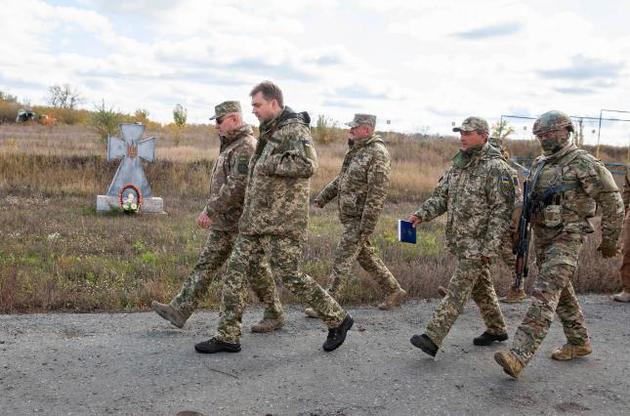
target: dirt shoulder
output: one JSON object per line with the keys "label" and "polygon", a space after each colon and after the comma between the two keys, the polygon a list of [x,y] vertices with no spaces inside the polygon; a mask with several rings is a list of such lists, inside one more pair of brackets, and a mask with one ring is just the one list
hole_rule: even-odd
{"label": "dirt shoulder", "polygon": [[[183,330],[175,329],[152,313],[0,315],[0,413],[18,415],[174,415],[185,410],[194,410],[206,415],[365,415],[458,414],[519,415],[544,414],[614,415],[627,413],[629,384],[630,305],[614,303],[603,296],[582,296],[582,300],[595,351],[588,358],[566,363],[555,362],[547,357],[552,349],[565,341],[557,320],[540,350],[519,381],[512,380],[495,364],[492,355],[507,346],[474,347],[471,339],[484,331],[476,307],[471,303],[456,323],[435,361],[409,344],[410,335],[422,331],[437,302],[412,302],[393,312],[382,312],[373,307],[350,308],[356,323],[345,344],[332,354],[320,350],[327,332],[319,320],[305,319],[298,307],[288,307],[286,328],[271,335],[250,334],[248,328],[262,313],[257,307],[246,311],[241,353],[207,356],[194,353],[193,344],[208,338],[217,325],[217,312],[196,312]],[[511,337],[527,305],[506,305],[503,309],[510,326]]]}

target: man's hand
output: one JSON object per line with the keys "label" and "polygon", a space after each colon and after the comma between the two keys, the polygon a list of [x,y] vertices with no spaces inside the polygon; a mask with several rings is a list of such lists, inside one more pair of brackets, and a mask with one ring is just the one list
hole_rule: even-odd
{"label": "man's hand", "polygon": [[412,214],[408,217],[407,221],[412,223],[413,228],[416,228],[416,226],[422,223],[422,218],[419,217],[414,214]]}
{"label": "man's hand", "polygon": [[312,203],[315,207],[320,208],[324,208],[325,204],[323,201],[317,198],[316,198],[312,200]]}
{"label": "man's hand", "polygon": [[200,228],[207,229],[211,225],[212,221],[208,216],[205,211],[202,211],[199,215],[196,220],[197,224]]}
{"label": "man's hand", "polygon": [[610,258],[615,257],[618,253],[619,255],[620,251],[616,244],[616,242],[606,240],[602,240],[601,244],[600,245],[597,250],[600,251],[601,254],[603,258]]}

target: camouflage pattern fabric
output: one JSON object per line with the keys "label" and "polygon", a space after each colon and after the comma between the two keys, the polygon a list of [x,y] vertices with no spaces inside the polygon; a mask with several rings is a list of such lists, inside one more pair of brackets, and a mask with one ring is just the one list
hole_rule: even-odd
{"label": "camouflage pattern fabric", "polygon": [[[217,272],[230,255],[236,236],[236,231],[228,231],[210,230],[206,243],[200,254],[192,272],[186,280],[175,298],[169,304],[180,312],[187,318],[193,313],[197,306],[198,300],[206,294],[209,286],[216,277]],[[270,269],[267,263],[261,263],[256,270],[256,274],[251,276],[251,287],[260,301],[264,306],[264,318],[277,319],[283,316],[283,310]]]}
{"label": "camouflage pattern fabric", "polygon": [[[518,173],[513,167],[509,166],[510,160],[509,152],[503,144],[502,140],[495,138],[489,138],[488,143],[501,153],[503,159],[507,162],[510,173],[515,186],[515,195],[514,208],[512,214],[509,230],[502,236],[499,255],[500,259],[511,272],[510,275],[512,283],[515,279],[516,275],[516,258],[513,252],[514,241],[516,238],[520,216],[522,211],[523,197],[523,192],[518,177]],[[525,279],[521,279],[518,290],[524,290],[525,283]]]}
{"label": "camouflage pattern fabric", "polygon": [[564,191],[557,194],[548,205],[539,207],[532,221],[533,225],[535,250],[540,272],[535,283],[531,306],[515,335],[511,351],[526,365],[546,335],[555,313],[560,317],[569,344],[583,345],[589,340],[583,315],[571,283],[572,278],[578,265],[578,257],[585,234],[592,233],[593,229],[588,219],[594,216],[597,204],[602,209],[602,239],[617,245],[623,218],[623,202],[611,174],[599,160],[572,144],[568,144],[552,155],[538,158],[533,164],[530,175],[534,176],[534,192],[541,193],[553,186],[561,186]]}
{"label": "camouflage pattern fabric", "polygon": [[242,317],[245,306],[245,292],[249,277],[257,275],[264,258],[269,252],[269,259],[272,270],[278,280],[302,301],[314,309],[329,328],[338,327],[348,313],[320,286],[309,276],[301,271],[301,261],[304,239],[291,234],[285,235],[253,235],[239,234],[233,250],[228,261],[224,279],[222,306],[222,312],[216,337],[222,341],[230,343],[239,343],[241,332]]}
{"label": "camouflage pattern fabric", "polygon": [[[499,256],[501,260],[511,272],[510,275],[513,283],[516,277],[516,257],[513,251],[514,242],[518,229],[518,225],[522,209],[523,201],[523,192],[518,179],[518,172],[508,165],[511,174],[512,180],[514,184],[515,194],[514,208],[513,209],[511,219],[510,226],[507,232],[503,235],[501,245]],[[524,290],[525,284],[525,279],[521,279],[518,290]],[[505,154],[502,153],[505,160]]]}
{"label": "camouflage pattern fabric", "polygon": [[208,120],[213,120],[221,117],[227,114],[234,113],[241,113],[241,107],[239,101],[225,101],[215,106],[215,114]]}
{"label": "camouflage pattern fabric", "polygon": [[[503,263],[510,271],[509,276],[511,280],[508,280],[513,283],[515,281],[516,273],[516,257],[513,252],[513,243],[512,232],[507,232],[502,236],[500,251],[498,257]],[[524,290],[525,284],[525,278],[520,280],[519,290]]]}
{"label": "camouflage pattern fabric", "polygon": [[622,288],[625,291],[630,292],[630,215],[630,210],[627,209],[630,201],[630,180],[629,176],[630,172],[630,166],[626,164],[626,171],[622,196],[626,212],[623,225],[623,245],[622,243],[623,258],[620,270],[619,269]]}
{"label": "camouflage pattern fabric", "polygon": [[556,312],[561,322],[568,343],[575,345],[584,345],[589,339],[584,317],[571,282],[573,276],[575,272],[579,254],[583,241],[583,236],[576,233],[562,233],[550,240],[545,241],[535,240],[536,259],[540,271],[533,288],[533,294],[531,304],[522,322],[515,333],[511,350],[521,362],[525,365],[529,362],[546,336]]}
{"label": "camouflage pattern fabric", "polygon": [[630,204],[630,165],[626,165],[625,170],[624,184],[623,188],[622,197],[624,205],[626,211],[628,211],[628,207]]}
{"label": "camouflage pattern fabric", "polygon": [[221,138],[221,148],[220,153],[213,165],[210,181],[209,198],[204,210],[212,221],[209,229],[225,231],[236,231],[243,208],[243,203],[247,180],[248,164],[256,145],[256,140],[253,135],[252,127],[245,125]]}
{"label": "camouflage pattern fabric", "polygon": [[306,113],[294,113],[286,106],[283,113],[275,119],[260,126],[261,134],[249,168],[244,210],[239,223],[239,232],[249,235],[272,234],[277,235],[294,234],[300,236],[305,235],[308,221],[308,205],[310,178],[318,167],[317,155],[314,148],[309,126],[310,119]]}
{"label": "camouflage pattern fabric", "polygon": [[282,281],[288,289],[314,309],[329,328],[338,327],[348,313],[320,286],[309,276],[301,271],[301,260],[308,219],[308,200],[310,179],[318,165],[309,127],[310,119],[306,113],[295,114],[290,108],[286,107],[276,119],[260,125],[261,136],[258,141],[255,153],[250,162],[243,214],[239,223],[239,234],[227,264],[224,280],[222,314],[216,338],[229,343],[239,343],[247,279],[257,274],[263,259],[268,257],[272,271],[277,279]]}
{"label": "camouflage pattern fabric", "polygon": [[476,131],[488,133],[489,131],[489,126],[486,120],[480,117],[473,116],[466,118],[463,122],[461,126],[453,128],[453,132],[458,132],[462,131],[467,132]]}
{"label": "camouflage pattern fabric", "polygon": [[365,139],[355,140],[345,156],[340,174],[326,186],[313,201],[322,208],[337,196],[339,217],[344,227],[343,233],[335,251],[333,265],[328,285],[329,294],[330,292],[336,299],[349,278],[353,264],[357,259],[360,264],[380,286],[387,295],[401,289],[400,285],[376,253],[369,239],[374,230],[385,203],[388,188],[391,166],[390,157],[381,138],[377,134]]}
{"label": "camouflage pattern fabric", "polygon": [[356,127],[360,125],[366,125],[372,127],[374,130],[376,123],[376,116],[369,114],[355,114],[352,121],[345,124],[351,128]]}
{"label": "camouflage pattern fabric", "polygon": [[434,313],[426,329],[426,333],[437,346],[441,346],[444,339],[471,296],[479,308],[483,320],[486,326],[486,331],[492,335],[507,334],[507,329],[490,276],[489,265],[481,260],[460,258],[455,271],[449,283],[447,293]]}
{"label": "camouflage pattern fabric", "polygon": [[497,150],[486,143],[481,149],[472,150],[466,154],[460,151],[453,159],[453,164],[440,179],[432,195],[414,214],[426,222],[444,213],[448,213],[445,236],[450,251],[459,258],[497,257],[503,236],[508,230],[515,203],[515,187],[510,169]]}
{"label": "camouflage pattern fabric", "polygon": [[431,197],[414,213],[424,221],[428,221],[446,212],[448,216],[446,229],[447,243],[451,252],[457,256],[458,264],[449,284],[447,296],[443,298],[427,327],[427,334],[436,345],[440,345],[471,295],[478,306],[489,333],[496,334],[506,334],[506,328],[489,272],[489,264],[483,258],[497,257],[501,243],[508,230],[515,203],[515,186],[510,169],[498,151],[486,143],[481,148],[471,149],[466,152],[460,151],[455,157],[452,165],[440,180]]}
{"label": "camouflage pattern fabric", "polygon": [[[171,305],[187,317],[193,313],[200,298],[206,294],[209,286],[216,277],[217,272],[228,258],[237,234],[237,225],[242,209],[247,177],[247,167],[255,146],[256,140],[253,136],[251,126],[245,125],[221,138],[221,148],[219,156],[214,163],[210,179],[209,199],[204,210],[212,220],[205,246],[200,253],[197,262],[176,297],[171,301]],[[265,317],[278,318],[284,314],[268,265],[259,267],[259,273],[252,277],[252,288],[261,302],[265,305]]]}

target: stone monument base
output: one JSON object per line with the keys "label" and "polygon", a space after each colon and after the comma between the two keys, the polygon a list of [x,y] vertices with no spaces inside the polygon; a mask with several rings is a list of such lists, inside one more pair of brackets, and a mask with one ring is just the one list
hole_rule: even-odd
{"label": "stone monument base", "polygon": [[[143,199],[140,209],[140,213],[152,213],[167,214],[164,210],[164,203],[162,198],[158,197],[150,197]],[[97,212],[106,212],[120,208],[118,197],[114,197],[106,195],[97,195],[96,202],[96,208]]]}

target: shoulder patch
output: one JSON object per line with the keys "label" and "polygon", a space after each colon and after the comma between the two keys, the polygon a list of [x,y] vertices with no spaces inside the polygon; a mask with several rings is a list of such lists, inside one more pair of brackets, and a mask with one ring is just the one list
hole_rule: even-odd
{"label": "shoulder patch", "polygon": [[505,193],[512,192],[514,191],[514,187],[516,184],[513,178],[509,176],[505,175],[502,175],[499,179],[499,185],[501,189],[501,191]]}
{"label": "shoulder patch", "polygon": [[315,160],[317,159],[317,155],[315,150],[310,139],[303,139],[301,140],[304,151],[305,154],[308,159]]}
{"label": "shoulder patch", "polygon": [[249,159],[247,156],[243,155],[239,155],[237,161],[237,169],[238,173],[245,174],[247,174],[248,171]]}

